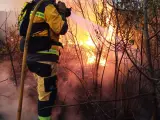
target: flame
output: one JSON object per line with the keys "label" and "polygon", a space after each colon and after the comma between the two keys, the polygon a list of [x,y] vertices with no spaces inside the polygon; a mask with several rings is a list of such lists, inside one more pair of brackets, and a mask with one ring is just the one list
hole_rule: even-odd
{"label": "flame", "polygon": [[[95,63],[96,61],[96,57],[94,53],[95,49],[96,49],[95,46],[95,45],[91,37],[89,35],[88,38],[86,41],[83,41],[84,43],[85,48],[89,48],[90,50],[90,52],[88,53],[86,53],[87,59],[87,64],[91,65]],[[105,42],[106,40],[111,42],[111,41],[114,37],[114,30],[113,26],[109,25],[108,29],[106,29],[104,34]],[[106,59],[102,57],[101,56],[100,63],[98,63],[102,66],[108,65],[106,63]]]}
{"label": "flame", "polygon": [[112,25],[110,25],[104,34],[104,35],[106,39],[106,40],[111,41],[112,39],[112,37],[113,39],[115,35],[114,34],[114,29]]}
{"label": "flame", "polygon": [[95,63],[95,61],[96,57],[94,56],[88,56],[87,64],[91,64]]}
{"label": "flame", "polygon": [[[96,61],[96,57],[94,53],[95,48],[96,50],[95,45],[91,37],[89,35],[88,39],[83,43],[85,43],[85,47],[90,48],[88,49],[92,49],[93,50],[89,53],[86,53],[87,57],[87,64],[91,65],[95,63]],[[110,41],[111,42],[115,35],[114,33],[114,29],[112,25],[109,25],[108,29],[106,28],[104,35],[105,40]],[[100,61],[100,65],[103,66],[108,65],[106,63],[106,59],[102,57],[101,57]]]}
{"label": "flame", "polygon": [[[71,19],[73,22],[74,23],[79,25],[77,30],[75,34],[77,39],[78,39],[78,44],[83,47],[84,52],[85,56],[84,59],[86,60],[86,64],[90,65],[95,64],[96,60],[96,47],[97,45],[100,40],[104,42],[108,47],[109,43],[105,41],[109,41],[111,42],[114,37],[114,29],[111,22],[109,21],[111,20],[109,14],[106,15],[108,15],[106,19],[106,23],[107,27],[104,28],[104,26],[100,26],[96,24],[97,22],[94,15],[93,17],[91,13],[89,17],[90,19],[90,20],[82,18],[82,17],[77,15],[73,12],[72,11]],[[102,57],[101,57],[100,61],[100,65],[103,66],[107,65],[106,64],[106,59]],[[110,5],[109,7],[107,3],[107,10],[103,11],[106,12],[111,12],[112,8]],[[103,8],[102,2],[100,1],[98,5],[100,8],[99,7],[100,12]],[[91,9],[86,9],[90,12]],[[92,37],[89,35],[93,35]],[[96,31],[97,29],[98,33]],[[99,33],[100,30],[100,35]],[[94,43],[93,41],[94,39]],[[100,42],[99,44],[101,44]],[[73,31],[74,33],[74,30]],[[114,40],[113,41],[114,43]],[[96,43],[96,46],[95,45]]]}
{"label": "flame", "polygon": [[91,37],[90,36],[86,42],[86,46],[87,45],[91,47],[95,47],[95,44],[93,42]]}
{"label": "flame", "polygon": [[[93,52],[89,53],[86,53],[87,57],[87,64],[90,65],[94,64],[96,61],[96,57]],[[103,66],[107,65],[106,64],[106,59],[102,57],[101,57],[100,61],[100,65]]]}
{"label": "flame", "polygon": [[101,66],[105,66],[106,62],[106,59],[102,58],[101,57],[100,64]]}
{"label": "flame", "polygon": [[93,52],[95,48],[95,44],[93,42],[91,37],[89,36],[87,40],[85,41],[86,45],[84,46],[92,50],[90,53],[86,53],[87,57],[87,64],[89,64],[90,65],[95,63],[96,57],[94,54],[94,52]]}
{"label": "flame", "polygon": [[[87,60],[87,64],[91,65],[95,63],[96,59],[96,56],[94,55],[87,54],[88,59]],[[106,59],[102,58],[100,60],[100,64],[101,66],[105,66],[106,62]]]}

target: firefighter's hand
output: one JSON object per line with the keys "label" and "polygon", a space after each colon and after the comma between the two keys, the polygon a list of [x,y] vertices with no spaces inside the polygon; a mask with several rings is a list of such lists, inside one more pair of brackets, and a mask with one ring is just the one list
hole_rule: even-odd
{"label": "firefighter's hand", "polygon": [[65,14],[66,12],[66,8],[67,10],[65,3],[60,1],[59,1],[57,5],[58,5],[58,10],[60,13],[61,14]]}

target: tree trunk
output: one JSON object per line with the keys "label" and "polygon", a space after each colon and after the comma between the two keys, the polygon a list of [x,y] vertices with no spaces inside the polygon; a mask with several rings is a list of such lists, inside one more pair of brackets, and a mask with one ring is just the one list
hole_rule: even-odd
{"label": "tree trunk", "polygon": [[[150,75],[153,79],[154,77],[154,71],[152,63],[151,47],[150,44],[148,29],[148,17],[147,10],[148,0],[144,0],[143,2],[143,6],[144,20],[144,40],[146,51],[146,55],[149,69]],[[157,117],[158,115],[157,112],[158,114],[157,109],[158,111],[157,107],[157,103],[156,92],[156,87],[154,83],[154,80],[153,82],[153,93],[154,101],[153,105],[154,103],[153,111],[152,120],[158,120]]]}

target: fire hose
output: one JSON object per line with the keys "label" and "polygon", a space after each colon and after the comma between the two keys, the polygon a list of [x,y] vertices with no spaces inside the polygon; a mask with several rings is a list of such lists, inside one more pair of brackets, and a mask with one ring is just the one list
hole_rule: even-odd
{"label": "fire hose", "polygon": [[19,100],[17,114],[17,120],[21,120],[21,116],[22,108],[23,98],[24,84],[25,75],[26,61],[28,49],[28,44],[30,37],[30,35],[31,31],[34,18],[37,11],[41,4],[45,1],[48,1],[46,0],[40,0],[36,5],[33,11],[31,18],[29,22],[29,25],[27,31],[25,43],[24,48],[24,50],[22,64],[21,76],[20,91]]}

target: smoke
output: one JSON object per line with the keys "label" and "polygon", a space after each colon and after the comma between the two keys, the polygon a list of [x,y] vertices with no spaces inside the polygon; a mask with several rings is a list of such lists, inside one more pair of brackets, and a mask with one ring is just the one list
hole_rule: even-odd
{"label": "smoke", "polygon": [[[71,72],[70,72],[64,68],[60,66],[59,70],[58,73],[59,71],[58,77],[59,75],[58,84],[58,96],[57,96],[59,101],[62,101],[57,104],[64,104],[66,105],[75,104],[78,102],[74,99],[77,98],[77,90],[80,85],[80,82],[75,75]],[[59,108],[60,112],[59,116],[57,116],[58,118],[58,120],[82,120],[81,117],[81,115],[77,113],[77,107],[66,107],[62,108]],[[77,73],[78,67],[80,66],[73,64],[73,63],[77,62],[74,60],[69,62],[67,62],[69,63],[65,66],[69,69]]]}
{"label": "smoke", "polygon": [[[59,71],[58,93],[56,105],[61,104],[66,104],[64,105],[72,104],[76,104],[78,103],[77,99],[81,98],[79,99],[85,100],[85,94],[82,86],[80,81],[79,80],[76,76],[77,74],[81,79],[81,69],[79,62],[76,60],[68,61],[67,59],[67,63],[66,67],[72,70],[73,72],[66,70],[62,67]],[[0,69],[1,73],[0,76],[1,80],[3,80],[7,78],[9,78],[9,80],[2,83],[0,83],[0,95],[4,95],[8,97],[0,96],[0,115],[3,116],[4,120],[12,120],[17,117],[16,116],[17,109],[18,103],[18,91],[10,80],[10,75],[9,71],[10,67],[10,63],[8,62],[4,62],[0,64]],[[25,86],[25,90],[23,105],[22,120],[27,120],[31,119],[36,120],[37,116],[37,110],[36,97],[37,99],[36,90],[34,89],[35,85],[35,81],[33,80],[33,76],[29,76],[27,75]],[[83,120],[83,116],[79,111],[79,106],[75,107],[66,107],[60,108],[62,107],[54,108],[53,111],[53,116],[52,116],[54,120]],[[114,71],[115,65],[111,62],[115,60],[113,53],[111,53],[108,60],[103,80],[103,89],[102,94],[105,98],[109,96],[109,91],[111,88],[110,86],[114,76]],[[73,21],[81,26],[81,28],[89,32],[90,34],[95,35],[95,29],[98,29],[102,34],[105,31],[102,27],[95,24],[94,23],[84,19],[82,17],[75,15],[77,14],[72,13],[71,18]],[[93,84],[93,78],[89,78],[89,77],[93,77],[92,70],[92,69],[86,67],[85,72],[86,84],[87,90],[92,90]],[[103,67],[101,67],[100,69],[101,73],[103,71]],[[8,4],[9,1],[6,1],[5,4]],[[13,3],[12,9],[14,8],[14,4]],[[99,84],[101,79],[98,79]],[[16,6],[18,7],[21,4],[19,3],[20,4]],[[76,75],[73,73],[75,71]],[[84,66],[87,67],[89,66]],[[92,64],[91,67],[92,68]]]}
{"label": "smoke", "polygon": [[[0,81],[7,80],[5,81],[0,83],[0,119],[3,120],[11,120],[16,119],[16,117],[18,105],[19,89],[16,89],[16,88],[12,81],[10,80],[11,78],[10,70],[11,70],[10,62],[9,61],[5,61],[5,62],[0,63],[0,72],[1,70],[0,79],[1,77]],[[28,73],[25,80],[24,95],[23,105],[22,114],[22,120],[29,120],[27,119],[36,120],[37,118],[37,100],[36,87],[35,89],[36,83],[33,78],[34,77],[29,74]],[[73,99],[77,97],[77,87],[80,85],[78,80],[75,75],[66,71],[64,73],[68,79],[66,80],[62,74],[61,74],[58,84],[58,92],[57,101],[56,105],[64,103],[67,104],[74,104],[78,102]],[[82,116],[78,113],[77,112],[77,107],[72,107],[70,108],[55,108],[54,107],[52,116],[54,120],[82,120],[81,117]],[[76,70],[77,65],[72,69],[75,70]],[[74,66],[72,65],[74,64],[70,63],[71,66],[67,66],[69,67]]]}
{"label": "smoke", "polygon": [[[59,81],[58,82],[58,93],[57,100],[55,105],[59,105],[63,104],[66,105],[75,104],[79,103],[79,99],[84,100],[86,100],[84,91],[80,81],[79,80],[76,75],[77,75],[81,78],[81,72],[80,65],[76,59],[70,61],[69,60],[65,66],[63,63],[61,63],[58,72]],[[10,69],[11,69],[9,60],[7,63],[7,61],[5,62],[0,63],[0,69],[1,73],[0,76],[1,80],[8,79],[7,81],[0,83],[0,95],[4,95],[7,97],[1,96],[0,97],[0,116],[4,117],[3,118],[2,120],[12,120],[16,118],[18,103],[18,98],[19,94],[13,83],[10,80]],[[30,119],[35,120],[37,119],[37,100],[36,87],[35,89],[36,83],[33,78],[34,77],[29,74],[27,74],[25,82],[24,96],[23,107],[22,116],[22,120],[26,120]],[[52,118],[55,120],[83,120],[83,115],[80,111],[79,106],[75,106],[77,107],[57,107],[53,109]],[[103,84],[103,89],[102,94],[105,98],[109,96],[110,92],[111,86],[110,86],[113,79],[114,73],[114,62],[112,65],[111,61],[111,59],[112,61],[114,56],[110,55],[109,63],[106,67]],[[92,77],[91,71],[90,67],[86,66],[85,67],[85,76],[86,86],[87,90],[92,90],[93,85],[92,81],[93,80],[88,77]],[[100,71],[104,70],[101,66]],[[64,66],[67,67],[68,69],[65,69]],[[72,73],[71,71],[67,70],[69,69],[73,71]],[[75,76],[74,72],[73,74],[74,71],[76,74]],[[102,81],[98,81],[99,83]]]}
{"label": "smoke", "polygon": [[[4,82],[0,82],[0,116],[2,116],[1,120],[11,120],[16,119],[17,110],[18,106],[18,102],[19,90],[18,90],[10,79],[11,79],[10,69],[11,69],[10,63],[11,62],[8,61],[0,63],[0,70],[1,72],[0,77],[0,81],[3,81]],[[22,120],[26,120],[30,119],[34,120],[37,116],[36,109],[36,104],[34,100],[29,95],[31,87],[31,86],[26,84],[24,90],[25,91],[24,94],[23,108],[22,113]],[[34,92],[33,89],[32,92]],[[2,80],[7,80],[5,81]]]}

